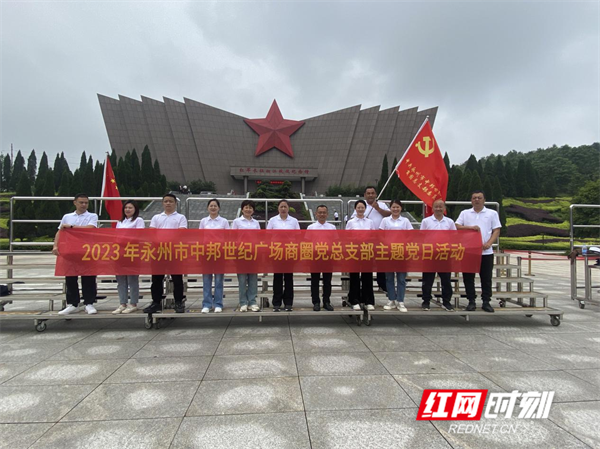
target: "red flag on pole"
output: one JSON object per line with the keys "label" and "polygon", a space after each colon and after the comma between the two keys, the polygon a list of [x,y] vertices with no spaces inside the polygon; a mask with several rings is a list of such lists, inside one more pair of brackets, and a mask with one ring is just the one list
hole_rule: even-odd
{"label": "red flag on pole", "polygon": [[430,208],[435,200],[440,199],[446,200],[448,177],[448,173],[443,158],[432,131],[430,122],[426,119],[421,127],[396,168],[396,173],[404,184],[421,200]]}
{"label": "red flag on pole", "polygon": [[[120,194],[117,185],[115,177],[108,154],[107,156],[104,169],[104,173],[102,191],[101,197],[113,197],[120,198]],[[119,201],[105,201],[105,207],[109,215],[111,220],[121,220],[122,216],[122,203],[120,199]],[[116,223],[112,223],[112,228],[116,227]]]}

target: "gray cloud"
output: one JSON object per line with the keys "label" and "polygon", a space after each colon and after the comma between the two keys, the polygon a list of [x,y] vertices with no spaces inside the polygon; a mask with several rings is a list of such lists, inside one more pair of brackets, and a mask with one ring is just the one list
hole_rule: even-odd
{"label": "gray cloud", "polygon": [[64,150],[71,165],[77,164],[82,149],[100,158],[109,147],[96,95],[183,99],[187,97],[246,117],[263,117],[275,97],[286,117],[299,120],[355,105],[391,107],[440,107],[435,129],[440,146],[458,164],[472,153],[478,156],[515,150],[526,151],[555,144],[579,145],[599,141],[599,31],[597,3],[496,3],[472,2],[396,3],[222,3],[48,2],[42,3],[2,2],[2,81],[1,152],[9,151],[11,142],[25,153],[47,151],[51,157]]}

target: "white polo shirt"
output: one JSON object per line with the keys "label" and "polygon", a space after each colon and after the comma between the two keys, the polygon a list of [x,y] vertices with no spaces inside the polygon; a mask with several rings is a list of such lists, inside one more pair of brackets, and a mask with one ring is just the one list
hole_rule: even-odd
{"label": "white polo shirt", "polygon": [[393,219],[391,216],[383,218],[379,227],[380,230],[412,230],[414,229],[412,225],[408,219],[401,216],[397,219]]}
{"label": "white polo shirt", "polygon": [[172,229],[187,228],[187,220],[185,216],[176,212],[171,213],[173,214],[167,215],[164,211],[163,213],[157,214],[152,217],[150,225],[150,228],[165,229]]}
{"label": "white polo shirt", "polygon": [[98,215],[87,211],[78,215],[76,211],[68,214],[66,214],[62,217],[60,225],[58,227],[59,230],[63,224],[75,226],[87,226],[91,225],[97,228],[98,226]]}
{"label": "white polo shirt", "polygon": [[[384,217],[375,209],[367,203],[366,209],[364,214],[365,218],[372,220],[374,224],[374,229],[379,229],[381,222]],[[390,210],[388,206],[382,201],[377,201],[377,203],[381,209],[388,211]],[[353,219],[356,215],[356,211],[351,215]]]}
{"label": "white polo shirt", "polygon": [[228,221],[224,217],[218,216],[214,219],[209,216],[201,220],[199,225],[199,229],[230,229]]}
{"label": "white polo shirt", "polygon": [[307,227],[308,230],[336,230],[337,228],[333,224],[325,222],[326,223],[322,224],[319,222],[315,222]]}
{"label": "white polo shirt", "polygon": [[242,216],[235,219],[232,223],[232,229],[255,229],[260,230],[260,224],[256,219],[252,218],[249,220]]}
{"label": "white polo shirt", "polygon": [[[485,244],[490,238],[494,229],[501,228],[501,225],[498,214],[495,210],[488,209],[484,206],[480,212],[475,212],[474,208],[462,211],[456,221],[456,224],[464,226],[479,226],[481,232],[482,244]],[[493,250],[491,246],[489,249],[482,251],[482,255],[486,255],[493,254]]]}
{"label": "white polo shirt", "polygon": [[457,230],[457,229],[453,220],[445,216],[443,216],[441,220],[437,220],[434,215],[422,219],[420,230]]}
{"label": "white polo shirt", "polygon": [[286,230],[300,229],[298,220],[293,217],[288,215],[287,219],[283,220],[280,215],[276,215],[278,216],[273,217],[269,220],[267,225],[267,229],[278,229]]}
{"label": "white polo shirt", "polygon": [[354,217],[347,222],[346,226],[346,230],[375,230],[374,223],[371,219],[367,218],[362,218]]}
{"label": "white polo shirt", "polygon": [[116,228],[145,228],[145,224],[143,219],[141,217],[137,217],[134,221],[130,218],[126,218],[125,220],[117,222]]}

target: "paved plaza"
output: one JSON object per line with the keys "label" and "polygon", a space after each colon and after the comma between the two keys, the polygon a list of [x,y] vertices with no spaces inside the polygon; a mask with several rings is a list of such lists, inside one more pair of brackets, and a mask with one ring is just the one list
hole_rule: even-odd
{"label": "paved plaza", "polygon": [[[32,321],[0,321],[0,448],[277,448],[517,448],[600,448],[600,307],[589,303],[583,311],[570,298],[569,264],[565,260],[534,262],[535,289],[549,295],[549,305],[565,311],[561,326],[552,327],[548,316],[472,316],[468,322],[456,314],[439,317],[415,316],[376,316],[371,326],[358,326],[348,317],[330,316],[324,311],[317,316],[265,317],[261,323],[257,317],[213,317],[202,319],[179,318],[166,321],[161,329],[145,330],[142,320],[99,319],[95,320],[49,321],[44,333],[35,332]],[[556,391],[548,420],[493,420],[517,426],[515,433],[452,433],[452,421],[416,421],[418,406],[424,389],[487,389],[491,392],[530,391]],[[100,301],[98,309],[113,309],[117,303]],[[229,294],[224,306],[231,307],[237,302]],[[418,306],[416,299],[407,306]]]}

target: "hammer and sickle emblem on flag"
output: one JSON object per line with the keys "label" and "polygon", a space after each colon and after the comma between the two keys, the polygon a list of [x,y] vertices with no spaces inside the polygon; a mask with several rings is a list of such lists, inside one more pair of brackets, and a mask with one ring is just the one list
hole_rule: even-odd
{"label": "hammer and sickle emblem on flag", "polygon": [[434,141],[431,150],[429,145],[432,137],[426,136],[423,139],[423,140],[425,144],[425,149],[422,149],[421,144],[420,142],[417,142],[416,145],[418,149],[419,153],[423,154],[425,158],[428,158],[430,154],[432,154],[434,150],[435,146],[435,142]]}

